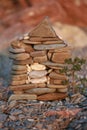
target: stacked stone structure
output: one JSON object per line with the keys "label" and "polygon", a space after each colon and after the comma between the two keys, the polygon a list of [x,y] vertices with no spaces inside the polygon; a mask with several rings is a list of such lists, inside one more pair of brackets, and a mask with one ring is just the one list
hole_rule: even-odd
{"label": "stacked stone structure", "polygon": [[10,49],[9,47],[10,56],[9,56],[12,60],[13,58],[13,64],[11,74],[12,75],[11,78],[10,89],[13,90],[14,94],[12,95],[11,96],[9,100],[17,100],[21,99],[36,100],[57,100],[65,98],[67,95],[67,86],[62,84],[62,81],[66,80],[67,77],[59,72],[59,71],[64,65],[64,61],[65,59],[70,58],[70,50],[66,43],[60,38],[57,36],[55,32],[52,28],[47,18],[45,18],[37,27],[28,34],[24,35],[23,38],[17,40],[12,42],[11,45]]}

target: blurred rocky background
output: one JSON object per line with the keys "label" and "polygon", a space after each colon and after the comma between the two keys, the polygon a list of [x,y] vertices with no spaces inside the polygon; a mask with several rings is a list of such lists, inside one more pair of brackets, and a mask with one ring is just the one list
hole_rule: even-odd
{"label": "blurred rocky background", "polygon": [[49,16],[51,22],[57,34],[63,38],[66,42],[74,48],[73,51],[73,56],[77,56],[76,55],[80,57],[87,58],[87,0],[0,0],[0,82],[3,82],[5,86],[7,86],[9,82],[10,76],[11,64],[12,64],[8,57],[8,48],[10,44],[10,42],[18,37],[22,36],[23,34],[31,31],[33,27],[37,25],[45,16]]}

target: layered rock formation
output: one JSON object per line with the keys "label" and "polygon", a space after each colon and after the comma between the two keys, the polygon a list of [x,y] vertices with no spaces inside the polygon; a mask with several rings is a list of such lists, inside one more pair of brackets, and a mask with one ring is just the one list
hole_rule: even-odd
{"label": "layered rock formation", "polygon": [[33,30],[22,38],[16,41],[14,41],[11,43],[11,47],[9,48],[10,56],[9,56],[12,60],[13,58],[13,64],[11,74],[12,74],[11,78],[10,89],[13,90],[14,94],[11,96],[9,100],[13,100],[26,99],[31,100],[35,99],[40,100],[57,100],[65,98],[67,95],[67,86],[62,84],[62,81],[66,80],[67,77],[59,72],[59,71],[63,66],[64,68],[64,63],[65,59],[70,58],[70,49],[64,41],[57,36],[55,32],[52,28],[47,18],[46,18]]}

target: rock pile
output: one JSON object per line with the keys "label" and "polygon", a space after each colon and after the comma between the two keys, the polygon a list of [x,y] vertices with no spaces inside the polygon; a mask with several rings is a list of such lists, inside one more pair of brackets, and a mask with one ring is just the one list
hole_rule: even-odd
{"label": "rock pile", "polygon": [[66,79],[66,76],[62,74],[59,73],[59,71],[64,65],[64,60],[68,58],[70,58],[70,50],[68,46],[64,43],[64,41],[59,38],[54,31],[50,25],[47,18],[46,18],[32,31],[29,34],[25,35],[24,36],[24,37],[18,40],[11,43],[11,47],[9,49],[10,54],[10,58],[13,59],[13,64],[11,73],[12,75],[10,86],[10,89],[13,90],[14,94],[11,96],[9,100],[13,100],[26,99],[31,100],[35,99],[40,100],[57,100],[65,98],[67,95],[67,86],[62,84],[62,81]]}

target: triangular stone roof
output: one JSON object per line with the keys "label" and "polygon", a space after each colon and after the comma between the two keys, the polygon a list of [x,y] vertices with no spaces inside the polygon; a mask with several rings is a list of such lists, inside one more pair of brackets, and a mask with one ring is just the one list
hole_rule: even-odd
{"label": "triangular stone roof", "polygon": [[58,38],[58,37],[55,32],[51,26],[51,23],[50,25],[49,20],[47,16],[38,26],[37,24],[37,27],[29,33],[29,36],[32,37],[37,37],[50,38]]}

